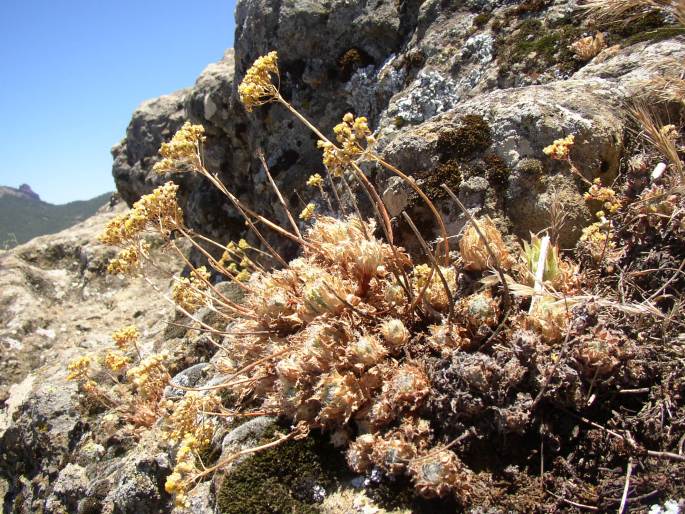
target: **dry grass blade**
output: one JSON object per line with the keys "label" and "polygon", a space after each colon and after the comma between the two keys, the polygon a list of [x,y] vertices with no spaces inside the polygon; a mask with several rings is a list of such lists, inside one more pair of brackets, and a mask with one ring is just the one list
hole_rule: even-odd
{"label": "dry grass blade", "polygon": [[302,235],[288,207],[270,172],[265,157],[261,148],[257,150],[257,155],[267,176],[271,186],[275,193],[279,202],[283,208],[295,234],[302,239]]}
{"label": "dry grass blade", "polygon": [[677,146],[675,140],[669,136],[668,132],[663,129],[663,125],[656,114],[643,102],[637,102],[630,110],[631,114],[641,127],[641,135],[662,154],[671,164],[682,178],[684,167],[683,163],[679,156]]}
{"label": "dry grass blade", "polygon": [[626,25],[635,20],[647,14],[655,11],[674,16],[680,25],[685,25],[685,0],[585,0],[581,6],[587,10],[587,15],[603,23],[620,23]]}
{"label": "dry grass blade", "polygon": [[504,301],[505,311],[508,311],[511,304],[511,297],[509,289],[509,285],[505,279],[505,275],[493,250],[492,249],[488,240],[482,233],[476,221],[451,189],[445,184],[441,184],[441,186],[458,206],[473,225],[479,236],[483,242],[491,258],[495,264],[495,267],[500,278],[504,291]]}
{"label": "dry grass blade", "polygon": [[444,276],[436,259],[425,240],[407,213],[403,211],[402,214],[417,238],[427,256],[431,262],[440,279],[448,299],[448,305],[449,311],[448,322],[451,326],[454,316],[454,298],[449,288],[449,286]]}

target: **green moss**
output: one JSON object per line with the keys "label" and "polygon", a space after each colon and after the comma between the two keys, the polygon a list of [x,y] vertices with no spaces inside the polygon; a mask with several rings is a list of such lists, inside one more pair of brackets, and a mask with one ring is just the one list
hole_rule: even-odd
{"label": "green moss", "polygon": [[486,164],[486,178],[493,187],[499,190],[505,189],[508,183],[508,178],[510,173],[510,169],[502,159],[495,154],[490,154],[483,157]]}
{"label": "green moss", "polygon": [[[432,200],[440,199],[448,197],[447,193],[439,186],[444,183],[456,193],[459,189],[462,179],[462,173],[459,161],[451,158],[448,162],[439,164],[433,172],[424,174],[421,178],[423,179],[421,186],[426,195]],[[418,195],[411,198],[418,200]]]}
{"label": "green moss", "polygon": [[517,169],[524,173],[531,175],[537,176],[541,176],[544,172],[544,168],[542,163],[540,160],[531,158],[524,158],[517,164]]}
{"label": "green moss", "polygon": [[608,45],[620,44],[623,46],[627,46],[641,42],[648,41],[656,42],[685,34],[685,28],[675,25],[667,25],[662,14],[657,11],[654,11],[635,18],[628,23],[609,27],[607,34],[607,41]]}
{"label": "green moss", "polygon": [[339,57],[337,61],[338,69],[343,80],[346,81],[350,78],[354,71],[360,67],[370,64],[371,60],[365,52],[357,48],[350,48]]}
{"label": "green moss", "polygon": [[465,158],[484,151],[492,144],[492,134],[489,126],[483,117],[476,115],[466,115],[461,120],[461,124],[457,129],[447,130],[440,133],[438,137],[437,148],[443,162],[447,161],[453,158]]}
{"label": "green moss", "polygon": [[[224,480],[219,491],[217,502],[219,512],[223,514],[290,514],[294,513],[311,514],[318,512],[316,505],[315,488],[322,488],[326,491],[330,491],[338,485],[345,475],[347,467],[341,453],[330,445],[323,436],[313,433],[303,441],[290,441],[279,446],[254,454],[237,466]],[[276,426],[265,437],[265,441],[273,439]]]}
{"label": "green moss", "polygon": [[625,39],[623,44],[626,46],[646,41],[656,42],[675,37],[685,35],[685,28],[677,26],[667,26],[646,31],[633,35]]}
{"label": "green moss", "polygon": [[485,26],[492,17],[492,13],[488,12],[484,12],[475,16],[473,20],[473,26],[477,27],[481,27]]}
{"label": "green moss", "polygon": [[[583,65],[575,57],[569,46],[583,35],[583,29],[572,24],[568,24],[552,29],[544,26],[539,20],[530,19],[524,21],[514,33],[508,36],[499,38],[496,45],[500,66],[500,74],[507,74],[515,64],[522,63],[526,65],[525,70],[529,73],[541,73],[547,71],[551,66],[555,66],[563,72],[570,73],[578,69]],[[528,58],[533,54],[535,58]]]}

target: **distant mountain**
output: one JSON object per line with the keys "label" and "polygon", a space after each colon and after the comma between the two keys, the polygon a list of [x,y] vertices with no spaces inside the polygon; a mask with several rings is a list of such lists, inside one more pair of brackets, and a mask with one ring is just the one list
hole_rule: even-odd
{"label": "distant mountain", "polygon": [[17,189],[9,187],[0,186],[0,249],[7,249],[41,235],[54,233],[69,227],[91,216],[110,199],[112,193],[107,193],[85,201],[76,201],[61,205],[55,205],[43,202],[40,198],[28,185],[24,184]]}

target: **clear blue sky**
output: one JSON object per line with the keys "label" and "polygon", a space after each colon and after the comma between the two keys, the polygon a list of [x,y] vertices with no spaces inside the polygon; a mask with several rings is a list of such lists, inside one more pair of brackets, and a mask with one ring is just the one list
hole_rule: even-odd
{"label": "clear blue sky", "polygon": [[110,148],[123,137],[132,111],[144,100],[191,85],[206,65],[221,58],[225,49],[233,46],[235,0],[205,0],[199,2],[172,0],[0,0],[0,185],[15,187],[26,182],[47,202],[58,203],[89,198],[113,189]]}

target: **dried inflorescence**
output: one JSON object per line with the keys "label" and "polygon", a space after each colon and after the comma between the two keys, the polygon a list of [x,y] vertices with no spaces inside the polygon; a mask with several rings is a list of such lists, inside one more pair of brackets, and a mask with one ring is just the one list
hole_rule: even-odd
{"label": "dried inflorescence", "polygon": [[183,277],[178,278],[172,289],[172,297],[176,304],[188,312],[193,313],[202,307],[206,305],[208,299],[206,293],[209,288],[209,283],[210,275],[206,268],[203,266],[192,270],[189,278]]}
{"label": "dried inflorescence", "polygon": [[239,98],[249,113],[253,108],[269,102],[278,94],[278,87],[272,83],[272,76],[279,77],[278,66],[278,57],[276,52],[272,51],[266,55],[258,58],[254,63],[247,71],[241,83],[238,88]]}
{"label": "dried inflorescence", "polygon": [[186,122],[175,134],[169,143],[162,143],[159,152],[163,159],[153,165],[153,171],[160,173],[164,173],[172,171],[182,171],[195,169],[201,165],[200,157],[201,153],[201,144],[207,139],[204,135],[204,127]]}
{"label": "dried inflorescence", "polygon": [[147,230],[158,232],[165,238],[169,238],[173,230],[183,227],[183,213],[177,203],[177,196],[178,186],[172,182],[167,182],[150,193],[141,197],[126,214],[116,216],[107,225],[99,238],[99,242],[122,248],[116,258],[111,261],[108,269],[109,273],[129,273],[137,269],[142,259],[148,255],[150,245],[146,241],[144,235]]}

